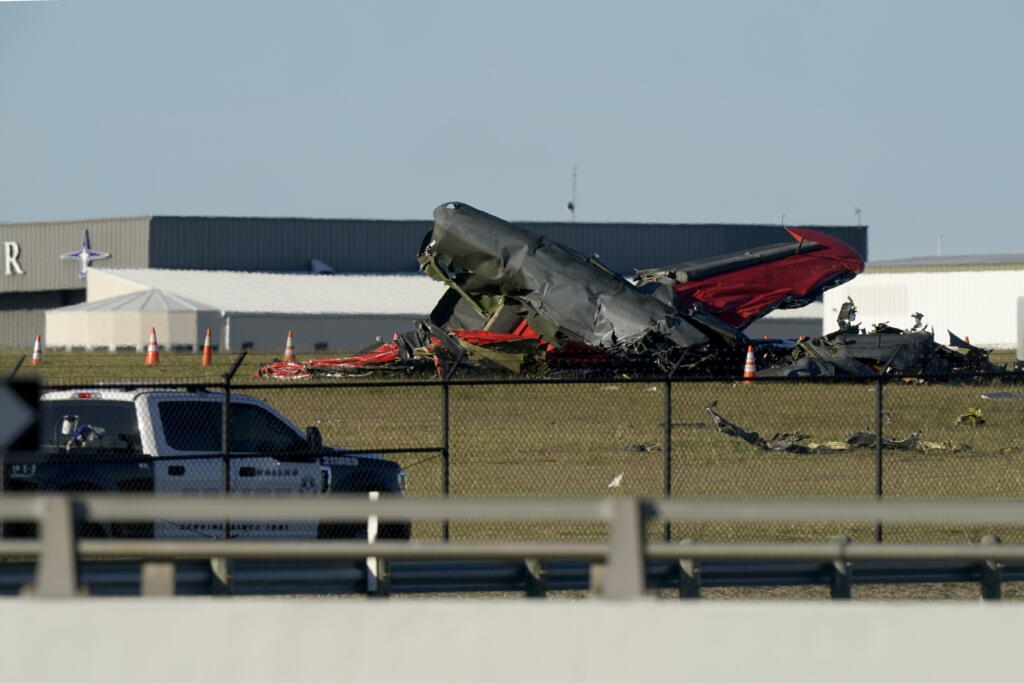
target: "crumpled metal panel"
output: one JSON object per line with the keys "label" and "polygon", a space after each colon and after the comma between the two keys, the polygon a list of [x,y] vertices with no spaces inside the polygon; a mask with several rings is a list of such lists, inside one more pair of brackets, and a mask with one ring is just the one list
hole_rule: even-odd
{"label": "crumpled metal panel", "polygon": [[637,273],[641,283],[658,282],[670,284],[675,292],[675,307],[681,311],[696,304],[726,323],[741,329],[775,309],[801,307],[820,296],[823,291],[848,281],[863,270],[864,262],[860,254],[840,240],[816,231],[799,228],[786,228],[795,241],[791,244],[777,244]]}
{"label": "crumpled metal panel", "polygon": [[672,305],[639,291],[634,285],[601,265],[561,245],[465,204],[447,203],[434,210],[435,227],[420,253],[420,261],[428,275],[446,282],[455,289],[473,298],[501,295],[505,305],[517,306],[533,328],[552,344],[560,346],[573,339],[598,348],[613,350],[642,344],[655,334],[682,348],[707,342],[709,337],[682,317]]}

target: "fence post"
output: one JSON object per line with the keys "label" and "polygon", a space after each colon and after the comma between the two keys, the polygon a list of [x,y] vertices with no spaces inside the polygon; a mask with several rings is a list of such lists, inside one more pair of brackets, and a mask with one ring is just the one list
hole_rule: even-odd
{"label": "fence post", "polygon": [[[882,446],[883,434],[883,375],[879,374],[877,379],[875,397],[876,436],[875,453],[875,500],[882,500],[883,496],[883,450]],[[876,521],[875,526],[875,541],[879,543],[883,542],[883,529],[881,521]]]}
{"label": "fence post", "polygon": [[[664,421],[663,474],[664,479],[663,486],[663,495],[665,499],[670,499],[672,495],[672,392],[672,383],[674,376],[685,356],[681,355],[666,373],[665,384],[663,417]],[[663,523],[663,537],[666,542],[671,541],[671,520],[667,519]]]}
{"label": "fence post", "polygon": [[43,597],[73,597],[78,593],[76,536],[74,506],[70,496],[53,495],[41,499],[42,509],[39,521],[39,533],[42,546],[37,561],[35,583],[33,595]]}
{"label": "fence post", "polygon": [[[230,454],[231,450],[230,437],[230,406],[231,384],[233,377],[246,356],[248,351],[242,351],[227,371],[223,376],[222,409],[222,430],[221,434],[222,448],[222,455],[224,466],[223,472],[222,487],[224,493],[230,493]],[[225,522],[224,537],[228,538],[228,531],[227,522]]]}
{"label": "fence post", "polygon": [[[989,560],[982,563],[980,568],[981,586],[981,596],[983,600],[1002,600],[1002,595],[1001,585],[1002,579],[1002,567],[1001,563]],[[1000,544],[1001,540],[998,536],[987,534],[981,538],[981,545],[994,546]]]}
{"label": "fence post", "polygon": [[[465,356],[465,349],[461,349],[450,368],[442,374],[442,405],[441,424],[442,432],[441,436],[442,466],[442,498],[448,498],[450,491],[450,454],[449,443],[450,421],[449,413],[450,403],[449,381],[452,376]],[[444,519],[442,525],[442,538],[446,543],[450,537],[450,528],[449,519]]]}
{"label": "fence post", "polygon": [[[223,377],[222,408],[222,491],[223,495],[229,495],[231,490],[230,464],[231,454],[230,409],[231,383],[233,378],[246,356],[248,351],[242,351],[235,360]],[[226,557],[215,557],[210,559],[211,569],[211,592],[215,594],[230,594],[231,573],[230,562]],[[224,519],[222,533],[225,540],[230,539],[230,519]]]}
{"label": "fence post", "polygon": [[[449,386],[447,377],[443,377],[441,387],[442,395],[441,418],[441,443],[442,465],[442,497],[446,499],[449,497],[450,483],[449,422]],[[447,542],[450,536],[450,526],[449,521],[446,517],[442,523],[442,539]]]}
{"label": "fence post", "polygon": [[[663,475],[664,479],[663,486],[663,497],[669,500],[672,496],[672,378],[670,374],[665,380],[664,403],[664,416]],[[671,541],[671,520],[665,519],[663,523],[663,537],[666,542]]]}

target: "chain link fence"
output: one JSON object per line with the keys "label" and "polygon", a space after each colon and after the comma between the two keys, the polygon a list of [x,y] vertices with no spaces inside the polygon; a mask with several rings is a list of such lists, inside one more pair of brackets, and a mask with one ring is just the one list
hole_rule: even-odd
{"label": "chain link fence", "polygon": [[[863,380],[774,380],[610,379],[297,382],[247,379],[236,383],[226,372],[220,383],[49,386],[42,404],[40,453],[7,455],[3,471],[3,490],[86,490],[123,492],[318,495],[377,492],[423,497],[594,497],[612,495],[701,498],[908,499],[1018,499],[1024,497],[1024,395],[999,376],[944,378],[871,378]],[[1011,541],[1024,541],[1024,529],[909,526],[678,523],[649,528],[650,538],[716,540],[821,540],[840,533],[859,541],[974,541],[989,532]],[[379,528],[383,537],[583,540],[603,537],[601,525],[558,523],[418,523],[412,527],[387,521]],[[241,520],[217,520],[190,526],[169,520],[155,525],[87,530],[93,535],[363,537],[367,525],[258,525]]]}

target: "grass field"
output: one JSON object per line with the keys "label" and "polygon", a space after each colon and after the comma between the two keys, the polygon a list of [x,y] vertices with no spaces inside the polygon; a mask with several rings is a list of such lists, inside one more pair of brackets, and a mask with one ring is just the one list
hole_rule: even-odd
{"label": "grass field", "polygon": [[[451,493],[455,496],[549,496],[662,495],[665,485],[663,382],[620,383],[606,382],[594,384],[453,385],[450,390]],[[872,449],[838,453],[786,453],[763,451],[743,441],[720,434],[712,426],[704,406],[717,400],[717,410],[732,422],[768,437],[777,432],[802,432],[815,442],[842,441],[849,432],[875,430],[875,386],[854,384],[683,382],[673,385],[671,487],[673,496],[722,498],[781,497],[831,499],[872,498],[875,490],[875,457]],[[883,495],[901,498],[982,498],[1021,499],[1024,493],[1024,400],[985,400],[980,397],[987,390],[1024,391],[1019,385],[891,385],[883,389],[887,436],[901,438],[918,430],[927,441],[965,448],[960,452],[884,452]],[[365,381],[335,380],[326,385],[252,378],[255,369],[271,356],[249,356],[234,379],[242,392],[264,398],[301,426],[318,425],[327,443],[362,449],[438,447],[441,443],[441,392],[438,386],[364,386]],[[141,353],[73,352],[48,351],[42,367],[22,366],[17,376],[38,376],[45,385],[84,385],[99,382],[218,382],[234,358],[217,355],[212,368],[201,368],[196,354],[163,353],[159,367],[145,367]],[[672,529],[674,538],[822,540],[841,532],[867,542],[874,531],[868,526],[677,524]],[[604,533],[598,525],[556,524],[460,524],[452,527],[455,538],[592,538]],[[1008,540],[1024,541],[1024,530],[913,526],[885,528],[887,541],[973,541],[993,530]],[[410,496],[436,496],[441,494],[441,460],[439,454],[396,454],[410,475]],[[979,407],[987,423],[974,428],[955,424],[958,415]],[[0,354],[0,368],[13,368],[22,354]],[[415,529],[418,537],[435,536],[439,525],[423,524]],[[621,473],[621,487],[609,488],[609,483]]]}

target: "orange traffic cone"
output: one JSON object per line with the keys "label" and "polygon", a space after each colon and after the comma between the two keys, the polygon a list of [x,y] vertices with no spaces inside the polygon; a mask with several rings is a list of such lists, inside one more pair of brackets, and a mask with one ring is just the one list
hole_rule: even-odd
{"label": "orange traffic cone", "polygon": [[211,331],[208,327],[206,331],[205,338],[202,350],[201,361],[201,366],[206,367],[212,365],[212,354]]}
{"label": "orange traffic cone", "polygon": [[753,384],[756,377],[756,369],[753,346],[748,344],[743,373],[743,384]]}
{"label": "orange traffic cone", "polygon": [[155,328],[151,327],[149,340],[145,357],[145,365],[159,365],[159,354],[156,337]]}
{"label": "orange traffic cone", "polygon": [[296,358],[294,348],[293,333],[290,329],[288,332],[284,354],[283,359],[284,362],[296,362]]}
{"label": "orange traffic cone", "polygon": [[41,337],[37,334],[35,338],[31,361],[31,365],[39,365],[43,363],[43,357],[41,343]]}

